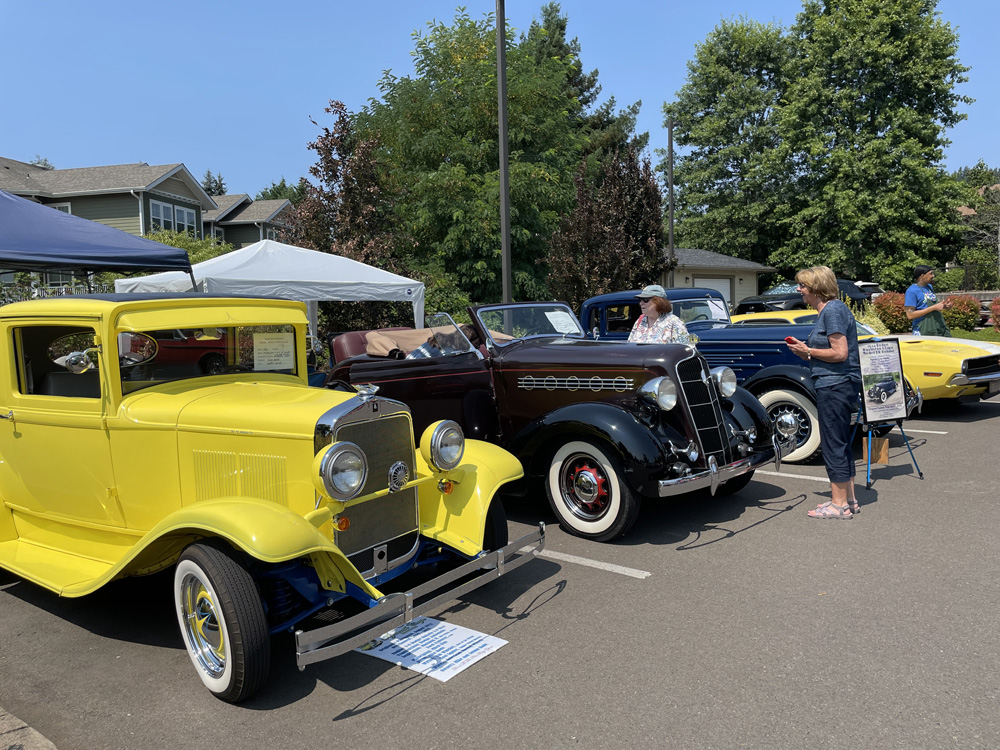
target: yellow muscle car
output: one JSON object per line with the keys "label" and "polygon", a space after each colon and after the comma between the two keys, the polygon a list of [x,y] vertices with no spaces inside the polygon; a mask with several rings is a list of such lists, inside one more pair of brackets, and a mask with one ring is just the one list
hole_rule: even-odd
{"label": "yellow muscle car", "polygon": [[[235,703],[250,696],[265,683],[270,661],[270,635],[294,630],[299,668],[350,650],[533,558],[544,544],[544,527],[510,544],[498,487],[523,475],[519,461],[498,446],[466,438],[453,421],[433,422],[416,442],[407,406],[376,396],[373,388],[318,389],[307,386],[305,305],[284,300],[183,295],[100,295],[55,298],[12,304],[0,310],[0,566],[64,597],[84,596],[117,579],[174,568],[174,601],[181,635],[201,682],[218,698]],[[416,567],[434,564],[446,571],[409,591],[391,593],[394,578]]]}
{"label": "yellow muscle car", "polygon": [[[963,397],[989,398],[1000,393],[1000,345],[967,339],[906,334],[894,334],[882,337],[899,339],[903,371],[910,384],[919,388],[925,400]],[[813,310],[786,310],[737,315],[732,316],[732,323],[739,325],[795,324],[810,325],[815,323],[818,314]],[[874,331],[858,323],[859,340],[866,340],[875,335]]]}

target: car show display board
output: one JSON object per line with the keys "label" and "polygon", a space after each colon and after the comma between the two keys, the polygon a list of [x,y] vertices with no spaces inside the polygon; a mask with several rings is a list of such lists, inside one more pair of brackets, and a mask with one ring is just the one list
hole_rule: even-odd
{"label": "car show display board", "polygon": [[507,641],[460,626],[426,617],[419,617],[380,638],[369,642],[355,650],[412,670],[444,682],[503,646]]}
{"label": "car show display board", "polygon": [[899,343],[896,339],[875,339],[858,343],[862,377],[862,405],[864,412],[864,422],[868,424],[890,422],[906,418],[906,402]]}

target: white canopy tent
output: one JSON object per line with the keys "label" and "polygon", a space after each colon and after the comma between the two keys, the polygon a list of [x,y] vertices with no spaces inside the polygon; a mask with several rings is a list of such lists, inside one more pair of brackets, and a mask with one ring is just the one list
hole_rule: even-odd
{"label": "white canopy tent", "polygon": [[[423,327],[425,292],[425,284],[347,258],[289,245],[270,240],[265,240],[192,266],[198,292],[216,294],[236,294],[280,297],[304,301],[308,305],[311,333],[316,334],[317,300],[356,301],[402,301],[413,303],[415,327]],[[115,280],[115,290],[120,293],[191,292],[191,276],[181,272],[165,272],[142,277]]]}

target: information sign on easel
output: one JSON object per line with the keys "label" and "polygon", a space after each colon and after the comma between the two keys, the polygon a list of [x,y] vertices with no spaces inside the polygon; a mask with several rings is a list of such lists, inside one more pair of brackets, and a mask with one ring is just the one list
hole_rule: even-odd
{"label": "information sign on easel", "polygon": [[859,351],[862,379],[864,422],[868,424],[890,422],[907,418],[906,401],[899,343],[897,339],[859,341]]}
{"label": "information sign on easel", "polygon": [[[920,479],[924,479],[901,423],[907,416],[907,398],[898,339],[885,339],[875,338],[858,343],[862,379],[861,420],[865,425],[867,445],[867,488],[871,488],[871,465],[874,440],[887,438],[875,438],[876,426],[887,426],[890,430],[893,424],[898,427],[903,437]],[[884,435],[885,431],[879,430],[880,435]]]}

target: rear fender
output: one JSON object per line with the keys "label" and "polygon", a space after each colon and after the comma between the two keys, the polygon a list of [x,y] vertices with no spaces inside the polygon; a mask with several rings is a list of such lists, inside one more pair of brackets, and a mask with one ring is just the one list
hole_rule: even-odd
{"label": "rear fender", "polygon": [[[425,462],[421,454],[417,454],[418,471],[421,476],[431,475],[438,480],[419,484],[420,534],[447,545],[470,557],[482,552],[485,520],[491,503],[500,487],[523,476],[521,464],[511,453],[497,446],[478,440],[466,440],[465,451],[461,464],[455,469],[447,472],[437,472]],[[450,483],[450,492],[445,491],[446,483]]]}

